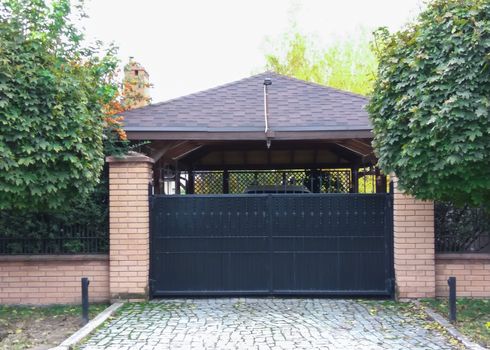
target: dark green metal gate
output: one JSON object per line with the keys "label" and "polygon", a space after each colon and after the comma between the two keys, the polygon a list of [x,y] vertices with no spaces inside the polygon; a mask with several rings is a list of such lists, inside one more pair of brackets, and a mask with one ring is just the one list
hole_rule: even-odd
{"label": "dark green metal gate", "polygon": [[152,296],[189,295],[377,295],[391,295],[393,290],[392,231],[392,209],[390,194],[243,194],[239,195],[209,195],[151,196],[151,250],[150,283]]}

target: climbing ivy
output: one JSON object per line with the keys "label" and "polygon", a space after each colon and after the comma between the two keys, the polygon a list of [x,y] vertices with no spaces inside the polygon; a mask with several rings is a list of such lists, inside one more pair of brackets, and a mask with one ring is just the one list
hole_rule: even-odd
{"label": "climbing ivy", "polygon": [[399,178],[399,184],[405,191],[422,199],[432,199],[477,205],[490,205],[490,2],[486,0],[436,0],[429,4],[427,9],[416,20],[397,33],[391,34],[384,29],[377,31],[374,46],[378,54],[379,64],[378,76],[368,108],[374,128],[374,145],[379,157],[379,163],[386,173],[395,172]]}

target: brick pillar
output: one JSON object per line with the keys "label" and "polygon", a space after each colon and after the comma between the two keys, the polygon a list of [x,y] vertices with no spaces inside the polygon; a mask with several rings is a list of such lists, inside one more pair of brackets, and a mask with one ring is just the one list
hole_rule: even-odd
{"label": "brick pillar", "polygon": [[152,158],[133,152],[123,158],[109,157],[106,160],[109,164],[110,230],[110,293],[111,299],[140,299],[148,297],[149,264],[149,208],[148,185],[152,179]]}
{"label": "brick pillar", "polygon": [[418,200],[411,196],[405,194],[397,189],[397,183],[398,179],[394,176],[394,259],[397,293],[399,298],[414,298],[435,297],[435,258],[434,225],[434,207],[433,202]]}

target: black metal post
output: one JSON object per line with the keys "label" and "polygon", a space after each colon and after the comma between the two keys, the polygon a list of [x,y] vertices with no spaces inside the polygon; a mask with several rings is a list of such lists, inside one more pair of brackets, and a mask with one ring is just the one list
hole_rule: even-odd
{"label": "black metal post", "polygon": [[376,193],[386,193],[387,191],[387,181],[386,176],[382,173],[378,167],[376,167],[375,170],[375,179],[376,189]]}
{"label": "black metal post", "polygon": [[358,167],[357,165],[353,168],[351,168],[352,178],[352,192],[355,193],[359,193],[359,180],[358,171]]}
{"label": "black metal post", "polygon": [[181,188],[180,175],[181,175],[180,171],[176,171],[175,174],[175,193],[176,195],[180,195],[181,193]]}
{"label": "black metal post", "polygon": [[152,182],[149,182],[148,185],[148,196],[150,197],[154,195],[154,186]]}
{"label": "black metal post", "polygon": [[222,186],[222,193],[224,194],[228,194],[229,192],[229,172],[226,168],[224,171],[223,169]]}
{"label": "black metal post", "polygon": [[89,319],[89,299],[88,290],[89,282],[88,278],[84,277],[81,279],[82,295],[82,324],[84,325],[88,323]]}
{"label": "black metal post", "polygon": [[188,173],[187,192],[187,194],[194,194],[195,190],[195,181],[194,170],[192,169],[190,169]]}
{"label": "black metal post", "polygon": [[456,277],[449,277],[448,281],[449,289],[449,317],[451,322],[455,322],[456,320]]}

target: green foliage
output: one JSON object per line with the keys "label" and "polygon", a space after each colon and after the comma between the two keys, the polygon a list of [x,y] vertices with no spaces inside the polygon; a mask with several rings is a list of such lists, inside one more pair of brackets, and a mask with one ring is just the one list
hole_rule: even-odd
{"label": "green foliage", "polygon": [[[20,320],[22,321],[33,320],[41,318],[38,322],[43,320],[42,318],[55,316],[56,317],[68,317],[73,316],[77,317],[81,315],[82,309],[81,305],[61,305],[39,306],[20,306],[0,305],[0,324],[5,325],[11,324]],[[91,303],[89,307],[89,317],[91,318],[96,316],[110,305],[103,303]]]}
{"label": "green foliage", "polygon": [[56,210],[24,210],[16,209],[0,211],[0,238],[2,242],[0,246],[0,254],[12,255],[21,254],[60,254],[83,253],[106,253],[108,249],[108,206],[107,177],[103,176],[102,181],[89,196],[82,196],[73,201],[70,206],[63,207]]}
{"label": "green foliage", "polygon": [[312,52],[312,44],[306,37],[299,33],[294,33],[291,35],[286,36],[282,45],[286,51],[285,57],[283,58],[278,54],[272,53],[266,54],[267,68],[281,74],[295,77],[299,79],[325,84],[325,68],[317,52]]}
{"label": "green foliage", "polygon": [[[39,306],[20,306],[0,305],[0,349],[18,350],[23,349],[46,349],[51,348],[80,328],[81,314],[82,310],[81,305],[61,305]],[[98,304],[90,303],[89,310],[89,318],[92,319],[110,305],[106,304]]]}
{"label": "green foliage", "polygon": [[[276,47],[275,52],[266,54],[267,68],[278,73],[336,88],[364,95],[371,92],[375,77],[377,66],[376,58],[370,47],[368,36],[363,32],[357,38],[353,38],[343,41],[338,41],[329,46],[324,50],[316,50],[313,41],[297,32],[285,36],[281,50]],[[280,51],[286,51],[283,58]]]}
{"label": "green foliage", "polygon": [[[457,301],[457,321],[455,325],[462,333],[469,337],[474,341],[485,347],[490,347],[490,299],[458,298]],[[435,310],[442,315],[449,317],[449,307],[448,298],[443,299],[423,299],[422,303]]]}
{"label": "green foliage", "polygon": [[103,131],[104,125],[103,108],[116,94],[117,86],[111,81],[117,62],[114,58],[112,49],[103,51],[100,44],[89,47],[82,45],[83,35],[73,24],[72,19],[77,14],[83,16],[81,5],[71,8],[69,0],[6,0],[0,3],[0,209],[24,208],[39,209],[56,208],[69,205],[71,199],[89,194],[98,182],[103,163]]}
{"label": "green foliage", "polygon": [[379,164],[386,173],[395,172],[399,178],[399,186],[408,193],[423,199],[431,199],[478,206],[490,204],[490,2],[486,0],[463,1],[457,0],[436,0],[419,16],[418,20],[399,32],[391,35],[385,30],[378,30],[376,44],[379,63],[378,77],[368,109],[374,126],[374,145],[379,157]]}

